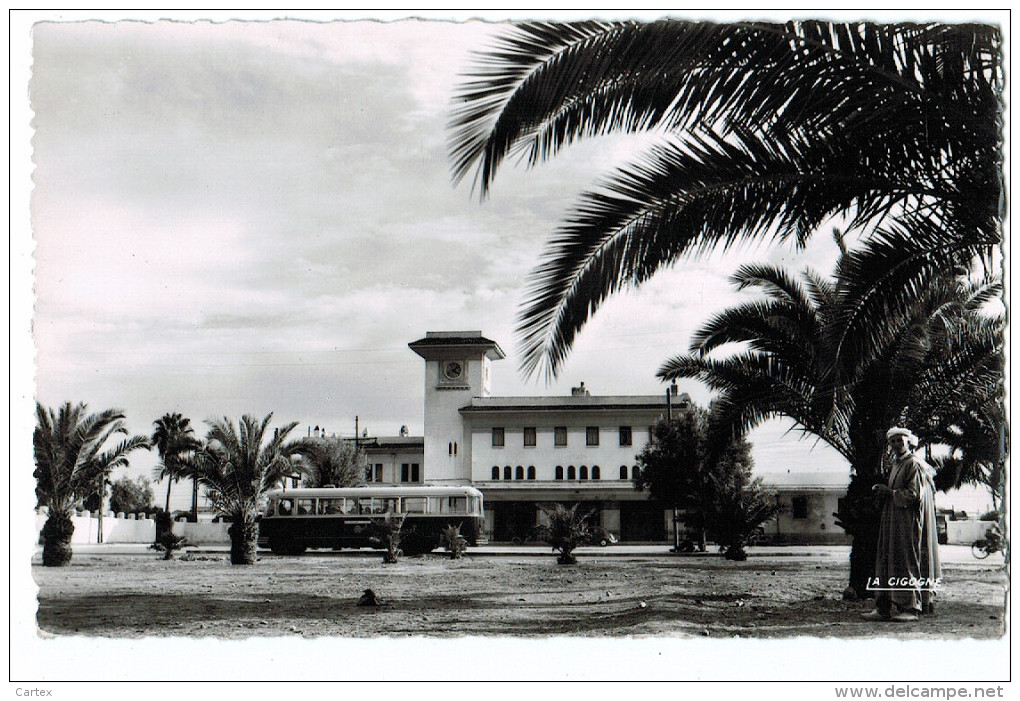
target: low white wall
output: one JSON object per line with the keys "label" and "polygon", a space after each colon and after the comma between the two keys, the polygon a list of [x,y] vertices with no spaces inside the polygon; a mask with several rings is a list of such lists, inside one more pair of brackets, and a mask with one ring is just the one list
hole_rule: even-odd
{"label": "low white wall", "polygon": [[[144,515],[106,513],[103,518],[103,543],[152,543],[155,538],[155,521],[144,517]],[[99,522],[98,513],[92,516],[88,511],[72,517],[74,528],[71,544],[94,544],[98,543]],[[39,537],[48,515],[37,513],[35,519],[35,542],[39,542]]]}
{"label": "low white wall", "polygon": [[224,545],[230,542],[228,533],[229,523],[197,522],[175,522],[173,526],[174,535],[183,536],[186,540],[186,545]]}
{"label": "low white wall", "polygon": [[985,532],[995,523],[990,521],[964,520],[962,521],[947,521],[947,538],[948,544],[954,544],[969,545],[979,539],[985,538]]}

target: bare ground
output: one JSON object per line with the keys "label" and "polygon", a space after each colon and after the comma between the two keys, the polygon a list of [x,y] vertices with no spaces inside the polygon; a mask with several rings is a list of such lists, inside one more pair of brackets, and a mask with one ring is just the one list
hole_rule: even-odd
{"label": "bare ground", "polygon": [[[164,562],[158,554],[76,554],[67,568],[45,568],[33,562],[33,575],[39,587],[38,626],[43,635],[114,637],[180,636],[230,639],[279,636],[404,637],[512,636],[537,637],[561,635],[595,637],[643,636],[784,638],[802,636],[849,638],[882,636],[903,639],[999,638],[1003,633],[1007,577],[1001,566],[975,564],[947,565],[936,614],[915,623],[867,623],[859,617],[871,604],[842,600],[848,566],[837,561],[752,558],[739,564],[718,557],[581,555],[577,566],[559,566],[553,556],[471,556],[452,561],[440,553],[384,565],[378,554],[318,553],[295,557],[263,556],[255,566],[233,566],[219,553]],[[378,607],[360,607],[355,604],[368,587],[386,603]]]}

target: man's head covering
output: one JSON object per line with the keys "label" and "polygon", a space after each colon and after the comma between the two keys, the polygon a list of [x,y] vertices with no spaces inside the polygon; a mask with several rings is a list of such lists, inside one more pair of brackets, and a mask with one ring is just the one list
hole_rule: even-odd
{"label": "man's head covering", "polygon": [[906,436],[908,443],[911,447],[917,447],[919,443],[918,437],[908,429],[901,427],[893,427],[887,431],[886,436],[887,440],[900,435]]}

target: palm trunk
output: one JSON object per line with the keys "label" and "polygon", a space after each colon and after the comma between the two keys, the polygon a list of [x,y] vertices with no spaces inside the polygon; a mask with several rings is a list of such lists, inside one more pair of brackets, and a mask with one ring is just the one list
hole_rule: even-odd
{"label": "palm trunk", "polygon": [[870,476],[856,475],[852,478],[838,516],[838,523],[853,537],[850,556],[850,569],[848,587],[844,593],[844,597],[862,599],[873,598],[874,592],[868,591],[867,584],[870,578],[874,576],[880,520],[880,513],[877,501],[873,495],[872,486],[884,482],[880,475],[874,474]]}
{"label": "palm trunk", "polygon": [[191,519],[193,523],[198,523],[198,517],[197,513],[198,509],[198,484],[197,477],[192,477],[193,485],[192,496]]}
{"label": "palm trunk", "polygon": [[168,477],[168,485],[165,510],[167,514],[170,514],[170,499],[173,480]]}
{"label": "palm trunk", "polygon": [[73,554],[71,543],[74,530],[74,525],[69,514],[61,511],[50,512],[50,514],[42,529],[42,535],[44,540],[42,556],[42,562],[44,566],[51,567],[67,566],[70,562]]}
{"label": "palm trunk", "polygon": [[242,518],[236,518],[228,529],[231,541],[230,561],[232,565],[250,565],[256,563],[258,524],[253,520],[249,521]]}

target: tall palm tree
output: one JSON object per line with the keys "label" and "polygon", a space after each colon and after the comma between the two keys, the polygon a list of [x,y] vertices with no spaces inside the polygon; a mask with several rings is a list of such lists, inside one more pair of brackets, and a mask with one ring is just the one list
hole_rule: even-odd
{"label": "tall palm tree", "polygon": [[683,257],[750,239],[794,239],[801,244],[834,214],[846,217],[852,230],[869,232],[902,254],[895,288],[875,279],[875,292],[847,322],[846,338],[869,333],[872,307],[905,309],[940,271],[976,256],[987,256],[1001,242],[1001,37],[997,27],[980,25],[836,23],[811,21],[717,24],[665,20],[651,23],[626,22],[528,23],[516,25],[479,59],[456,95],[450,148],[455,181],[471,176],[484,197],[504,159],[515,154],[534,166],[574,141],[611,132],[656,132],[660,141],[582,196],[547,246],[517,320],[525,374],[557,375],[579,331],[608,296],[627,286],[637,286]]}
{"label": "tall palm tree", "polygon": [[74,531],[72,513],[77,504],[94,490],[99,479],[117,468],[129,465],[128,455],[135,450],[150,447],[145,436],[129,436],[107,448],[110,440],[119,435],[127,436],[124,413],[113,408],[89,415],[85,402],[74,405],[68,402],[57,409],[48,409],[37,403],[36,415],[37,423],[33,437],[37,502],[49,510],[42,532],[44,539],[43,566],[64,566],[72,559],[71,540]]}
{"label": "tall palm tree", "polygon": [[[963,453],[963,437],[973,431],[971,416],[1001,403],[1003,386],[1003,317],[984,311],[985,302],[1001,292],[998,283],[977,283],[949,274],[924,291],[908,315],[883,317],[877,334],[853,354],[857,364],[849,368],[831,349],[845,341],[841,320],[859,304],[857,272],[873,268],[865,263],[881,253],[881,247],[868,246],[842,256],[833,282],[807,271],[799,281],[777,267],[744,266],[732,278],[741,288],[756,287],[764,292],[766,298],[728,309],[707,322],[694,336],[690,355],[671,358],[659,371],[663,379],[698,378],[721,393],[713,405],[712,426],[723,435],[742,435],[770,417],[791,417],[804,432],[820,438],[847,459],[853,475],[839,520],[855,540],[851,558],[850,588],[863,595],[874,562],[877,516],[870,494],[872,486],[882,479],[884,433],[892,424],[909,424],[925,444],[953,445],[969,458],[970,473],[958,468],[938,481],[943,490],[972,479],[976,463],[1001,463],[1002,453],[992,456],[989,438],[1004,427],[989,420],[983,441],[984,453],[975,447]],[[736,342],[746,348],[723,358],[715,357],[721,348]]]}
{"label": "tall palm tree", "polygon": [[308,478],[308,486],[315,487],[330,485],[337,487],[346,487],[359,486],[365,483],[366,470],[369,466],[366,454],[352,441],[344,441],[340,438],[307,438],[301,440],[298,447],[302,464]]}
{"label": "tall palm tree", "polygon": [[300,451],[299,441],[287,441],[288,434],[297,426],[297,421],[278,428],[269,437],[268,428],[273,414],[269,414],[261,420],[246,414],[237,425],[228,419],[210,421],[205,443],[196,460],[196,474],[217,512],[231,521],[229,531],[231,542],[231,564],[255,564],[258,530],[257,518],[264,493],[301,468],[292,458]]}
{"label": "tall palm tree", "polygon": [[156,468],[154,476],[157,480],[167,479],[167,491],[165,509],[166,513],[170,514],[170,497],[173,483],[184,477],[191,477],[193,481],[193,518],[197,520],[197,479],[194,474],[194,464],[193,457],[200,444],[194,437],[194,430],[190,424],[190,419],[175,412],[167,414],[153,422],[154,428],[150,441],[156,447],[160,460],[160,465]]}

